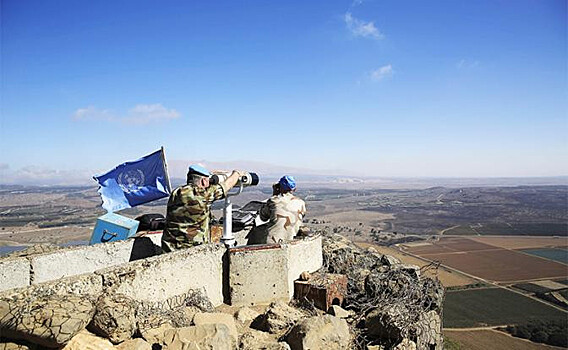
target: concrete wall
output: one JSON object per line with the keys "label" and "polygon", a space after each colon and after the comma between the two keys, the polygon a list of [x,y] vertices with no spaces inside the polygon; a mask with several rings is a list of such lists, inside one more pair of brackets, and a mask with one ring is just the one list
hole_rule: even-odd
{"label": "concrete wall", "polygon": [[230,301],[231,305],[249,305],[257,303],[267,303],[274,300],[288,300],[287,261],[287,251],[280,245],[258,245],[260,246],[237,247],[229,250],[229,281]]}
{"label": "concrete wall", "polygon": [[289,243],[286,250],[287,254],[288,272],[287,276],[288,288],[288,299],[291,300],[294,295],[294,281],[298,279],[303,271],[313,272],[319,270],[323,265],[322,238],[320,235],[313,237],[309,237],[303,240],[293,241]]}
{"label": "concrete wall", "polygon": [[146,237],[141,237],[120,241],[86,246],[68,247],[47,253],[15,258],[0,258],[0,291],[27,286],[73,276],[94,272],[107,267],[120,265],[128,262],[153,256],[159,253],[161,235],[154,235]]}
{"label": "concrete wall", "polygon": [[0,291],[5,290],[29,286],[30,282],[30,262],[25,258],[16,258],[12,259],[0,260]]}
{"label": "concrete wall", "polygon": [[224,291],[229,290],[225,297],[230,298],[232,304],[249,304],[266,303],[276,300],[290,300],[293,295],[293,283],[303,271],[312,272],[322,267],[322,254],[321,237],[317,236],[281,245],[263,245],[233,248],[228,250],[221,244],[210,244],[176,252],[143,258],[156,253],[155,246],[149,238],[139,238],[123,241],[63,249],[54,252],[19,258],[0,259],[1,297],[33,291],[53,291],[61,293],[101,295],[105,291],[125,294],[138,301],[153,304],[179,298],[192,289],[202,290],[215,307],[224,302]]}
{"label": "concrete wall", "polygon": [[139,301],[148,302],[160,302],[185,293],[190,289],[198,289],[203,290],[215,307],[223,303],[223,256],[226,250],[223,246],[210,244],[153,257],[124,265],[99,271],[102,276],[106,287],[112,287],[115,291],[129,296]]}
{"label": "concrete wall", "polygon": [[246,305],[264,303],[279,299],[291,300],[294,293],[294,282],[303,271],[313,272],[321,268],[323,264],[322,245],[321,235],[278,245],[263,245],[233,248],[229,250],[229,281],[230,301],[231,305]]}

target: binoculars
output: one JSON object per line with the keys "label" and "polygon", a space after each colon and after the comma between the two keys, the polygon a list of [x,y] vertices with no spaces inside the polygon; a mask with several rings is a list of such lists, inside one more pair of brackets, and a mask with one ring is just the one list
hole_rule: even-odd
{"label": "binoculars", "polygon": [[[237,186],[241,186],[241,185],[245,187],[250,186],[254,186],[258,185],[259,181],[259,176],[255,173],[251,172],[247,172],[246,174],[240,177],[236,185]],[[231,174],[223,173],[216,173],[210,177],[210,184],[218,184],[226,180],[226,178]]]}

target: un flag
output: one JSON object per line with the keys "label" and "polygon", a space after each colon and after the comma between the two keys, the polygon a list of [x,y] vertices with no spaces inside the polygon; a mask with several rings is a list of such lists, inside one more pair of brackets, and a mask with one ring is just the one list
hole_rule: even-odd
{"label": "un flag", "polygon": [[97,181],[100,186],[98,191],[103,201],[102,207],[109,212],[113,212],[132,207],[168,196],[171,192],[171,188],[166,168],[164,152],[163,148],[153,153],[143,157],[135,161],[127,162],[119,165],[110,171],[102,175],[92,177]]}

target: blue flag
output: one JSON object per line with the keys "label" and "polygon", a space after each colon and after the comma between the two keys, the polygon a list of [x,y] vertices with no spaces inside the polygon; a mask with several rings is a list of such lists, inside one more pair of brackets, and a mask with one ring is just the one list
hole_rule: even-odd
{"label": "blue flag", "polygon": [[166,170],[163,148],[153,153],[143,157],[135,161],[127,162],[119,165],[105,174],[92,177],[98,182],[100,186],[98,191],[102,197],[103,203],[102,207],[109,212],[112,212],[132,207],[168,196],[171,191]]}

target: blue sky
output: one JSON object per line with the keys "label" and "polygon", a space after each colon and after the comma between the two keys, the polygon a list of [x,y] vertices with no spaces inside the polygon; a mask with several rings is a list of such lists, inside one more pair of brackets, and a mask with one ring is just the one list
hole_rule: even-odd
{"label": "blue sky", "polygon": [[383,176],[541,176],[568,175],[567,9],[565,0],[455,1],[246,1],[54,1],[2,0],[0,171],[5,180],[17,176],[48,176],[58,171],[81,176],[107,170],[119,163],[145,155],[164,145],[169,160],[255,161],[309,169],[340,169],[356,175]]}

